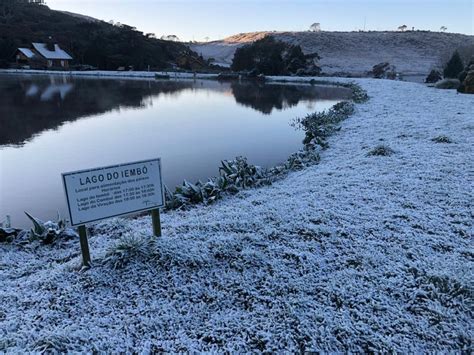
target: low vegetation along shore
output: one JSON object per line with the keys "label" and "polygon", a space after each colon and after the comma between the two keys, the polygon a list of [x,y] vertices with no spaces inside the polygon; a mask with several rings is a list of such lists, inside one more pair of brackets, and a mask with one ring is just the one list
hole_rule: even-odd
{"label": "low vegetation along shore", "polygon": [[295,125],[308,125],[306,143],[320,147],[318,164],[287,173],[287,177],[257,189],[242,189],[232,197],[198,208],[170,211],[162,215],[163,238],[152,237],[149,216],[131,220],[115,219],[92,226],[90,242],[95,266],[81,273],[81,257],[77,239],[59,239],[47,246],[38,241],[26,243],[0,243],[0,351],[62,351],[159,352],[227,351],[236,352],[263,351],[472,351],[472,272],[474,257],[472,250],[472,194],[473,149],[472,144],[474,96],[397,81],[358,79],[358,83],[372,99],[354,106],[351,111],[319,145],[317,136],[324,133],[308,119],[296,120]]}

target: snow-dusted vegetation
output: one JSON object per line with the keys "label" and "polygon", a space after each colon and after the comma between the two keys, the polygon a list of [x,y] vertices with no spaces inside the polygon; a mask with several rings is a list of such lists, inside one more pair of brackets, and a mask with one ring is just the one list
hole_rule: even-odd
{"label": "snow-dusted vegetation", "polygon": [[460,34],[422,31],[392,32],[331,32],[327,31],[315,32],[264,32],[244,33],[236,35],[217,41],[192,45],[191,49],[201,54],[206,58],[214,58],[216,64],[231,65],[235,49],[270,35],[276,39],[294,45],[300,45],[305,54],[317,52],[321,58],[320,63],[323,73],[327,74],[342,73],[348,73],[354,75],[365,75],[373,66],[383,62],[387,62],[395,66],[396,71],[404,75],[417,74],[425,76],[434,68],[441,68],[454,50],[460,47],[474,46],[474,36]]}
{"label": "snow-dusted vegetation", "polygon": [[357,80],[371,97],[370,101],[356,105],[354,114],[341,123],[341,130],[327,139],[330,148],[320,153],[320,163],[290,174],[269,186],[242,191],[213,205],[184,211],[167,212],[162,216],[163,238],[152,238],[150,218],[144,217],[133,220],[112,220],[90,227],[90,241],[94,267],[81,273],[79,241],[58,239],[48,246],[38,242],[0,244],[0,352],[40,351],[179,352],[208,351],[399,351],[472,351],[473,253],[472,244],[473,160],[474,96],[426,87],[418,84],[381,80]]}

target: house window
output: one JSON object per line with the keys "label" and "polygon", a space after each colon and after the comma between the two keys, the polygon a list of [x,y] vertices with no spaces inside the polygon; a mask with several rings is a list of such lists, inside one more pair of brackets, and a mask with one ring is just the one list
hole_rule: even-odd
{"label": "house window", "polygon": [[53,65],[53,61],[52,60],[48,60],[47,63],[48,67],[51,67]]}
{"label": "house window", "polygon": [[64,61],[62,59],[61,61],[61,67],[64,67],[65,65]]}

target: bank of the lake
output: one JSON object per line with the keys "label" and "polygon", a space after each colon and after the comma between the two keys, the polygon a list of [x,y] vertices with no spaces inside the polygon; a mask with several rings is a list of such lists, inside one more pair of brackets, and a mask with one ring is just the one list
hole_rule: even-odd
{"label": "bank of the lake", "polygon": [[[163,238],[152,239],[150,218],[145,217],[134,220],[113,220],[93,226],[90,241],[94,267],[85,273],[79,273],[81,259],[78,243],[73,241],[51,246],[0,244],[0,351],[13,352],[28,350],[137,352],[250,351],[402,352],[447,351],[472,351],[472,314],[469,307],[473,293],[472,213],[474,164],[472,142],[474,97],[412,83],[378,80],[356,80],[369,94],[372,100],[357,106],[355,114],[342,123],[342,129],[329,140],[330,148],[323,152],[319,164],[291,174],[271,186],[242,192],[211,205],[184,212],[168,212],[162,216]],[[387,155],[370,155],[380,144]],[[449,140],[435,138],[445,135]]]}

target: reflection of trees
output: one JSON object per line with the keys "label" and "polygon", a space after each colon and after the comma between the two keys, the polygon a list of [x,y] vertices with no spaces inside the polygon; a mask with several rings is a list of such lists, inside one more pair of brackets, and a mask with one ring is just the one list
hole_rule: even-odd
{"label": "reflection of trees", "polygon": [[349,89],[326,86],[293,85],[281,84],[274,84],[268,85],[251,82],[240,83],[235,81],[231,85],[232,91],[236,101],[240,104],[246,106],[251,107],[265,114],[270,114],[273,109],[282,110],[297,105],[301,100],[310,101],[314,101],[328,99],[343,99],[351,97]]}
{"label": "reflection of trees", "polygon": [[34,135],[48,129],[55,129],[64,122],[71,121],[87,116],[101,114],[117,108],[141,108],[147,105],[146,98],[160,94],[171,94],[193,86],[192,82],[112,80],[85,79],[73,80],[68,79],[54,80],[42,77],[33,79],[20,77],[2,77],[0,85],[0,145],[13,144],[20,144]]}
{"label": "reflection of trees", "polygon": [[[184,90],[207,90],[224,93],[229,91],[229,83],[224,84],[213,81],[174,81],[99,79],[73,79],[66,77],[44,77],[2,76],[0,82],[0,145],[16,145],[47,129],[54,129],[67,121],[73,121],[82,117],[101,114],[119,108],[143,108],[149,106],[154,95],[177,95]],[[274,108],[279,110],[296,105],[301,100],[312,102],[322,99],[343,99],[347,93],[338,88],[331,87],[303,86],[277,84],[267,85],[246,82],[242,83],[235,82],[230,85],[232,93],[239,104],[251,107],[265,114],[270,114]]]}

